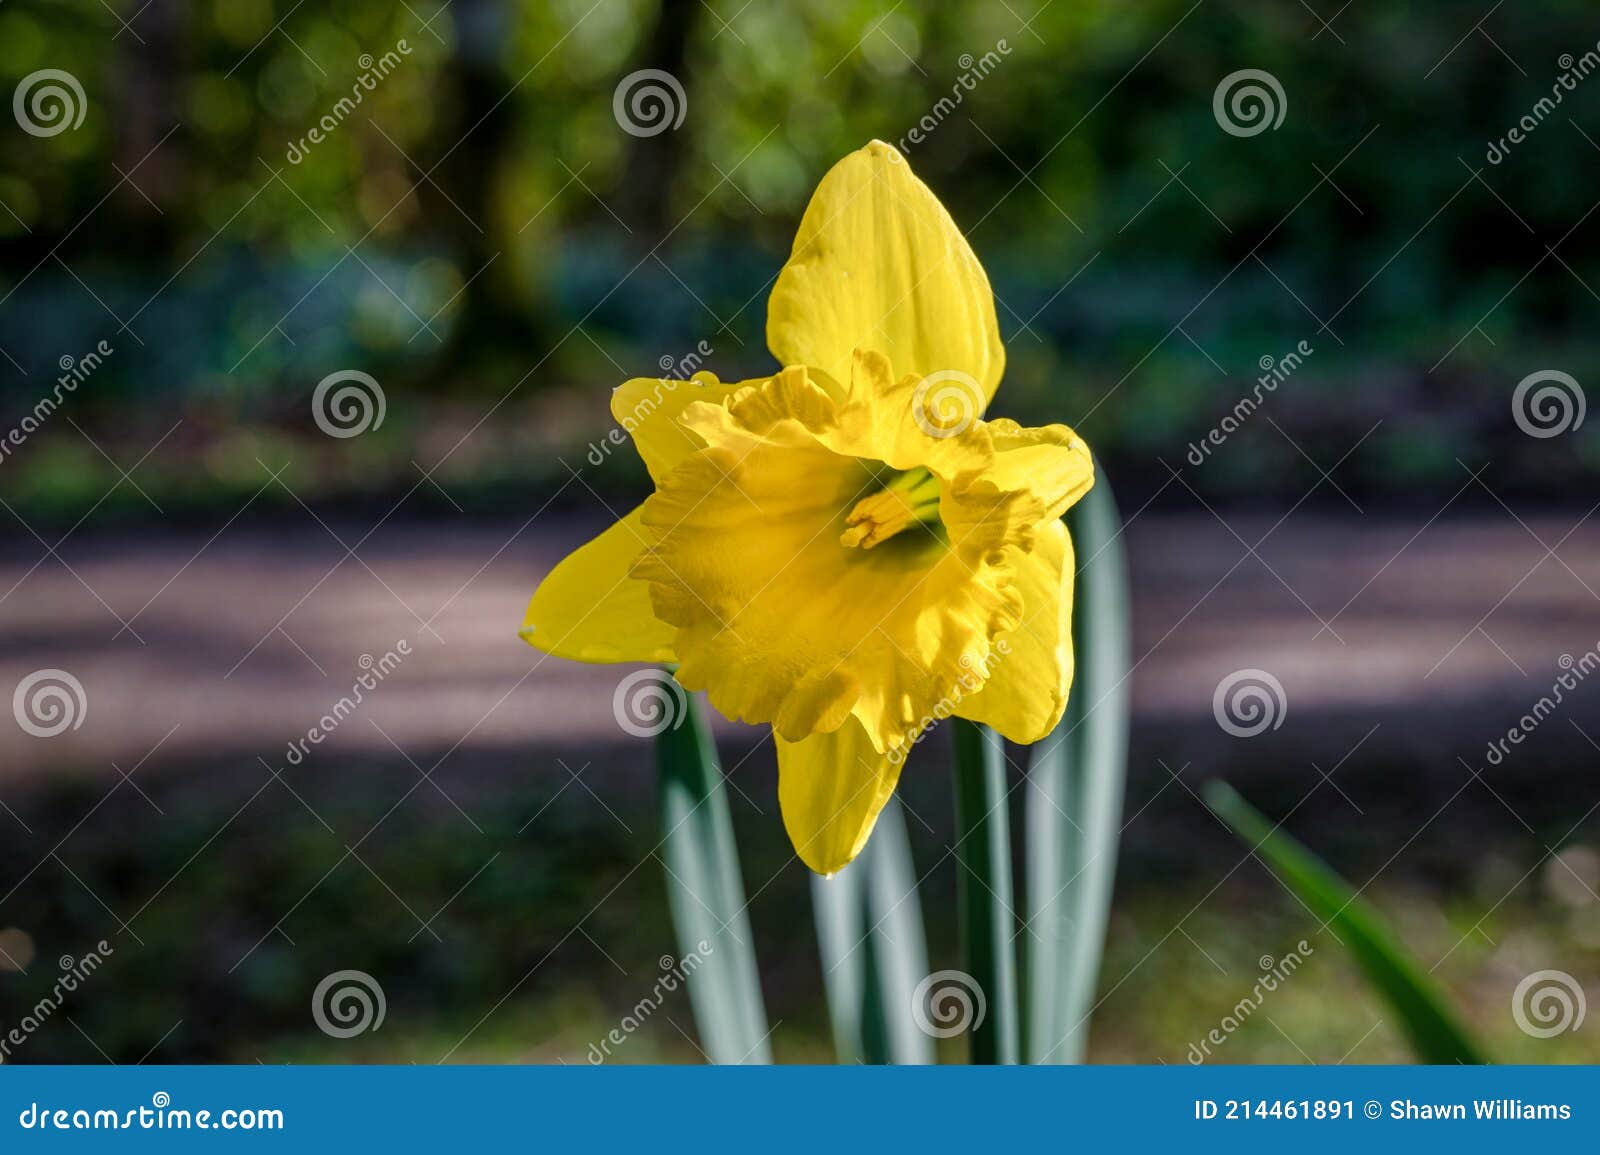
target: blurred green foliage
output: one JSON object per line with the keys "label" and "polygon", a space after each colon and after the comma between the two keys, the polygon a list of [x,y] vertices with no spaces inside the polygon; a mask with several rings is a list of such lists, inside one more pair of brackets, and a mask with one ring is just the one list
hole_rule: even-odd
{"label": "blurred green foliage", "polygon": [[[494,423],[547,421],[539,400],[561,389],[585,391],[588,416],[555,438],[467,453],[464,475],[526,475],[602,430],[604,388],[708,342],[723,377],[764,370],[763,301],[811,189],[830,163],[873,136],[900,142],[945,97],[962,97],[908,153],[969,234],[994,279],[1012,362],[1000,407],[1024,418],[1074,421],[1136,494],[1140,476],[1153,486],[1251,387],[1259,361],[1308,340],[1317,352],[1273,401],[1272,417],[1326,468],[1383,419],[1341,473],[1347,488],[1406,495],[1455,490],[1462,460],[1497,459],[1503,486],[1560,494],[1596,477],[1600,452],[1591,438],[1535,443],[1512,425],[1509,392],[1526,373],[1554,366],[1584,379],[1597,362],[1586,332],[1600,279],[1592,206],[1600,82],[1584,80],[1498,165],[1485,155],[1597,38],[1590,5],[1542,0],[1537,15],[1411,2],[1314,14],[1308,6],[1156,0],[1051,4],[567,0],[339,1],[207,0],[187,5],[28,0],[0,10],[0,79],[8,90],[42,67],[71,71],[87,93],[82,127],[49,137],[0,131],[0,348],[0,402],[7,427],[52,383],[55,363],[109,337],[118,354],[74,404],[85,426],[145,448],[180,415],[185,431],[164,451],[202,462],[208,491],[259,483],[254,457],[309,431],[308,393],[327,372],[358,365],[383,379],[396,426],[358,478],[324,470],[306,482],[341,493],[406,477],[442,407],[459,404],[464,434],[495,405]],[[1293,500],[1319,476],[1288,440],[1258,421],[1243,449],[1216,454],[1194,477],[1199,491]],[[612,112],[618,80],[637,68],[662,68],[681,80],[688,106],[681,128],[646,138],[622,132]],[[1218,128],[1211,99],[1221,78],[1245,67],[1271,71],[1288,103],[1280,128],[1242,139]],[[61,457],[39,451],[5,464],[6,483],[45,503],[63,487]],[[387,51],[399,60],[320,141],[293,152]],[[86,449],[71,429],[40,438]],[[971,57],[999,62],[972,81]]]}
{"label": "blurred green foliage", "polygon": [[[34,830],[66,829],[94,810],[49,863],[23,839],[0,842],[0,878],[38,872],[7,901],[0,972],[0,1024],[11,1028],[53,988],[58,955],[79,956],[109,936],[107,963],[13,1051],[7,1062],[503,1062],[583,1062],[649,991],[672,944],[662,873],[616,820],[641,833],[654,822],[655,800],[635,747],[606,748],[593,769],[610,809],[538,772],[549,763],[494,754],[484,763],[449,763],[449,793],[482,830],[431,790],[409,793],[417,774],[404,764],[346,760],[333,768],[284,770],[290,790],[270,781],[254,757],[229,755],[144,780],[164,820],[132,789],[107,798],[99,772],[59,775],[7,798]],[[1090,1062],[1187,1063],[1268,966],[1259,956],[1297,950],[1307,962],[1208,1059],[1225,1063],[1410,1062],[1414,1057],[1398,1021],[1334,938],[1183,793],[1171,790],[1130,828],[1091,1033]],[[1586,1029],[1535,1039],[1516,1027],[1509,996],[1523,976],[1555,959],[1581,976],[1600,964],[1599,852],[1592,842],[1568,842],[1549,860],[1465,816],[1472,807],[1451,809],[1436,832],[1449,864],[1408,855],[1381,873],[1391,844],[1360,824],[1345,828],[1335,860],[1353,878],[1381,876],[1367,891],[1466,1014],[1469,1027],[1507,1063],[1600,1061],[1600,1036]],[[776,786],[770,755],[741,748],[734,812],[747,877],[762,895],[749,909],[778,1062],[832,1062],[821,962],[808,916],[808,878],[773,827]],[[344,967],[365,970],[384,988],[388,1011],[382,1028],[343,1040],[320,1034],[308,1012],[319,980]],[[947,767],[929,766],[902,786],[938,830],[910,822],[912,849],[925,894],[954,893]],[[701,1062],[687,995],[680,989],[608,1058],[613,1063]],[[924,903],[932,966],[958,958],[955,903]],[[1552,846],[1571,823],[1558,805],[1536,821]],[[943,1040],[942,1061],[961,1061],[968,1041]],[[1372,769],[1369,782],[1403,779],[1400,766]],[[130,929],[111,932],[101,899]],[[1485,794],[1481,816],[1504,812]],[[1291,803],[1303,784],[1284,783]]]}

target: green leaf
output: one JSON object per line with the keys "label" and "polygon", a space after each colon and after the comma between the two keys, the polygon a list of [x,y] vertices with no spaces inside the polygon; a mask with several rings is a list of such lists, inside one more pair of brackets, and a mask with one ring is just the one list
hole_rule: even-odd
{"label": "green leaf", "polygon": [[812,873],[810,879],[814,918],[825,991],[838,1063],[847,1064],[866,1062],[862,1025],[868,988],[867,974],[869,963],[865,942],[866,921],[864,860],[872,845],[871,840],[859,858],[828,878]]}
{"label": "green leaf", "polygon": [[666,711],[671,723],[656,736],[663,832],[661,855],[666,868],[668,896],[678,943],[678,965],[691,958],[697,960],[686,981],[703,1048],[712,1062],[727,1064],[771,1062],[767,1025],[730,812],[717,755],[697,697],[690,697],[663,671],[660,693],[682,707]]}
{"label": "green leaf", "polygon": [[969,1029],[972,1062],[976,1064],[1007,1064],[1019,1061],[1014,903],[1003,739],[991,728],[956,718],[954,724],[955,796],[958,918],[962,936],[966,971],[981,994],[985,1012]]}
{"label": "green leaf", "polygon": [[1420,1060],[1436,1064],[1479,1064],[1487,1061],[1475,1041],[1460,1026],[1445,994],[1409,955],[1373,907],[1355,893],[1348,884],[1296,840],[1283,833],[1224,782],[1215,779],[1204,786],[1205,800],[1277,875],[1281,881],[1340,937],[1368,978],[1395,1011]]}
{"label": "green leaf", "polygon": [[824,980],[839,1062],[926,1064],[934,1060],[931,1038],[918,1027],[913,1011],[917,984],[928,974],[926,946],[915,872],[899,799],[892,796],[879,818],[870,841],[858,859],[829,879],[814,875],[811,880]]}
{"label": "green leaf", "polygon": [[1027,952],[1029,992],[1028,1059],[1035,1063],[1081,1063],[1105,938],[1120,834],[1130,720],[1129,680],[1131,653],[1127,565],[1120,518],[1106,476],[1097,468],[1097,483],[1066,516],[1077,562],[1073,630],[1076,672],[1066,712],[1054,733],[1035,747],[1026,788],[1028,926],[1023,936]]}

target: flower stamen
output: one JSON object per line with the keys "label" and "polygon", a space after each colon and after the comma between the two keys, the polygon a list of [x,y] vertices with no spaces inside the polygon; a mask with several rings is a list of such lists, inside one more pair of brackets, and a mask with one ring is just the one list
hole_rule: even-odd
{"label": "flower stamen", "polygon": [[897,473],[881,490],[857,502],[846,518],[846,528],[839,540],[844,546],[871,549],[916,524],[937,524],[939,520],[939,482],[926,467]]}

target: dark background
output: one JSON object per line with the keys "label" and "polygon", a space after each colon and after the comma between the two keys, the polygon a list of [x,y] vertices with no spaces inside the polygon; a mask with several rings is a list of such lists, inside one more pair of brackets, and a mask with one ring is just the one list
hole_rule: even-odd
{"label": "dark background", "polygon": [[[1095,449],[1128,517],[1135,592],[1135,731],[1122,868],[1091,1057],[1174,1063],[1316,922],[1232,840],[1192,791],[1222,773],[1377,900],[1500,1056],[1530,1061],[1600,1057],[1594,1022],[1544,1041],[1516,1029],[1510,992],[1529,971],[1559,968],[1596,991],[1600,696],[1584,684],[1501,766],[1484,749],[1600,639],[1595,426],[1535,438],[1516,423],[1512,391],[1541,369],[1594,380],[1600,277],[1600,78],[1581,78],[1497,164],[1487,154],[1600,39],[1593,6],[1576,3],[793,3],[462,0],[32,3],[0,8],[0,77],[8,93],[39,68],[69,71],[85,92],[80,126],[45,138],[0,124],[0,427],[11,430],[99,340],[115,351],[0,467],[0,689],[43,667],[69,670],[87,691],[83,725],[52,739],[0,732],[0,1028],[49,989],[56,957],[112,941],[113,961],[12,1055],[12,1060],[576,1060],[646,992],[670,947],[646,744],[619,731],[609,709],[619,671],[543,660],[513,637],[526,596],[552,563],[646,491],[633,451],[588,457],[609,429],[608,388],[706,347],[724,379],[765,373],[764,302],[810,192],[831,163],[874,136],[898,142],[954,89],[963,97],[908,155],[969,236],[994,283],[1010,363],[995,412],[1074,425]],[[722,736],[778,1055],[828,1058],[806,883],[776,820],[770,741],[731,727]],[[1224,1049],[1232,1062],[1403,1058],[1405,1043],[1324,932],[1311,964]],[[954,965],[950,815],[941,737],[908,770],[905,789],[936,965]],[[390,1003],[384,1028],[349,1042],[324,1037],[307,1012],[316,981],[342,967],[376,975]],[[1284,724],[1253,740],[1225,734],[1211,712],[1216,683],[1240,668],[1268,669],[1286,688]],[[326,437],[312,417],[316,384],[341,369],[370,373],[385,395],[384,422],[352,439]],[[645,138],[622,131],[612,101],[621,78],[646,67],[671,72],[686,97],[680,126]],[[1219,126],[1212,97],[1224,76],[1267,70],[1285,93],[1281,125],[1243,138]],[[284,750],[402,637],[416,654],[302,766]],[[1304,340],[1314,353],[1201,465],[1187,456],[1275,360]],[[698,1059],[682,999],[630,1040],[617,1060]],[[292,164],[289,149],[400,40],[409,49],[339,126]]]}

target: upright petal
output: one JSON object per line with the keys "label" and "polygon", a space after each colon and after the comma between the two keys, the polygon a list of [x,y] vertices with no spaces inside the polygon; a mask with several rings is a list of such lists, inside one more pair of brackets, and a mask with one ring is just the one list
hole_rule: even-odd
{"label": "upright petal", "polygon": [[654,617],[646,583],[628,576],[630,568],[648,542],[639,507],[561,561],[536,588],[518,635],[535,647],[551,655],[589,662],[674,661],[674,628]]}
{"label": "upright petal", "polygon": [[1023,609],[1020,624],[997,635],[987,665],[987,679],[978,691],[961,699],[955,708],[958,716],[990,725],[1011,741],[1026,745],[1041,740],[1057,725],[1064,711],[1074,669],[1071,628],[1075,560],[1066,525],[1054,519],[1038,527],[1034,548],[1017,559],[1015,588],[1022,594]]}
{"label": "upright petal", "polygon": [[769,300],[767,331],[768,346],[781,363],[817,366],[841,383],[851,379],[851,356],[856,347],[875,349],[886,355],[898,372],[922,375],[954,370],[974,378],[986,402],[993,396],[1004,369],[1004,353],[996,321],[992,291],[981,264],[943,206],[892,146],[875,141],[842,159],[822,180],[802,218],[789,262],[782,270]]}
{"label": "upright petal", "polygon": [[800,858],[815,872],[828,876],[854,860],[866,843],[879,814],[894,790],[901,764],[876,751],[862,726],[852,718],[839,729],[792,743],[775,734],[778,753],[780,806],[785,827]]}

